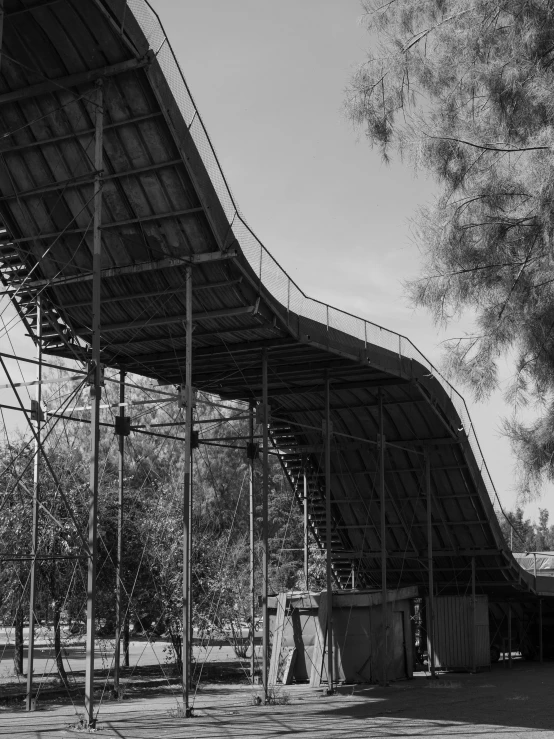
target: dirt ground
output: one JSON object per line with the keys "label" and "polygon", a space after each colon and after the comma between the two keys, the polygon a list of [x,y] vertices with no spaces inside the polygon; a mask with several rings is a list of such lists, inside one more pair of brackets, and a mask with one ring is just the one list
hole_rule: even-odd
{"label": "dirt ground", "polygon": [[[515,660],[511,671],[499,663],[491,671],[473,675],[459,673],[441,674],[434,683],[420,673],[413,680],[394,683],[388,688],[360,685],[340,687],[332,697],[303,685],[277,688],[276,705],[254,705],[261,689],[211,681],[203,683],[194,698],[195,718],[185,719],[180,716],[178,686],[163,694],[158,691],[150,697],[143,692],[128,695],[122,702],[104,700],[100,707],[96,735],[124,739],[170,739],[184,737],[212,739],[297,736],[303,739],[414,737],[459,737],[507,739],[519,738],[554,737],[554,663],[527,663]],[[41,701],[36,712],[28,714],[23,711],[21,701],[0,704],[0,735],[20,739],[54,739],[82,734],[75,727],[82,712],[82,698],[62,706],[53,699]]]}

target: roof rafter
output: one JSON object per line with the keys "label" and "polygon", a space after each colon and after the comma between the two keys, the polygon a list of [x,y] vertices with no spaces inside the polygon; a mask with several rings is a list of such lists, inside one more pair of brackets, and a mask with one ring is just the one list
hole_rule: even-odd
{"label": "roof rafter", "polygon": [[153,54],[149,52],[141,59],[133,59],[96,69],[52,79],[5,93],[0,95],[0,105],[19,101],[93,82],[104,77],[110,77],[147,66],[152,62]]}

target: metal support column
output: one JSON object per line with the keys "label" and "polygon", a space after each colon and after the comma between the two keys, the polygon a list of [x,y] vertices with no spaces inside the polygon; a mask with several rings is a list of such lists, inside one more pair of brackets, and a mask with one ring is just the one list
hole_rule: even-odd
{"label": "metal support column", "polygon": [[542,599],[539,599],[539,660],[542,664],[543,660],[543,624],[542,603]]}
{"label": "metal support column", "polygon": [[434,629],[434,582],[433,559],[432,497],[431,496],[431,470],[429,452],[425,451],[425,480],[427,519],[427,532],[428,550],[427,554],[428,574],[428,602],[427,623],[428,653],[429,669],[431,678],[435,678]]}
{"label": "metal support column", "polygon": [[192,316],[192,271],[190,266],[186,268],[185,281],[186,294],[185,298],[186,308],[186,354],[185,377],[185,439],[184,462],[183,538],[183,603],[182,654],[183,672],[182,679],[183,703],[186,718],[193,714],[189,705],[190,681],[191,631],[191,596],[190,537],[191,467],[192,415],[193,396],[192,387],[192,335],[193,331]]}
{"label": "metal support column", "polygon": [[255,575],[255,511],[254,488],[254,458],[255,454],[254,441],[254,411],[252,401],[249,408],[249,447],[250,451],[248,456],[249,472],[249,544],[250,566],[250,594],[251,598],[250,607],[251,639],[251,680],[253,685],[255,678],[255,634],[256,612]]}
{"label": "metal support column", "polygon": [[382,600],[382,652],[383,658],[381,668],[381,686],[388,686],[388,631],[387,582],[387,560],[386,537],[385,480],[385,450],[386,442],[384,432],[383,409],[382,395],[380,391],[379,396],[379,480],[380,514],[381,558]]}
{"label": "metal support column", "polygon": [[[191,441],[190,460],[189,511],[189,597],[188,602],[189,634],[190,638],[189,643],[189,685],[192,686],[191,669],[193,658],[193,639],[194,635],[193,622],[192,595],[192,564],[193,542],[193,506],[194,484],[193,469],[194,447],[194,421],[193,417],[194,403],[194,389],[191,395],[192,400],[191,419]],[[190,715],[193,716],[193,708],[191,708]]]}
{"label": "metal support column", "polygon": [[37,347],[37,382],[35,398],[35,412],[30,415],[35,416],[36,430],[36,436],[34,446],[32,534],[31,550],[33,557],[31,562],[30,579],[29,614],[29,631],[27,673],[26,711],[34,710],[35,704],[33,692],[34,651],[36,592],[38,529],[40,486],[40,451],[41,429],[41,399],[42,377],[42,321],[41,298],[37,297],[36,327]]}
{"label": "metal support column", "polygon": [[0,69],[1,67],[2,56],[3,44],[3,37],[4,15],[4,0],[0,0]]}
{"label": "metal support column", "polygon": [[334,677],[333,672],[333,609],[332,586],[332,526],[331,503],[331,431],[330,408],[330,381],[327,376],[325,387],[325,426],[324,433],[325,455],[325,478],[326,500],[325,520],[326,530],[326,578],[327,600],[327,666],[328,684],[327,695],[333,694]]}
{"label": "metal support column", "polygon": [[125,378],[126,374],[124,370],[120,370],[119,401],[120,405],[119,416],[121,425],[118,431],[118,503],[117,536],[116,575],[115,600],[116,617],[113,694],[116,698],[119,694],[121,647],[122,623],[121,590],[121,586],[123,551],[123,519],[124,475],[124,455],[125,445],[123,427],[125,416]]}
{"label": "metal support column", "polygon": [[307,592],[309,589],[309,539],[308,534],[309,530],[308,507],[308,496],[307,473],[306,468],[304,465],[303,474],[303,505],[304,519],[303,523],[304,533],[304,566],[305,588]]}
{"label": "metal support column", "polygon": [[512,669],[512,612],[511,603],[508,606],[508,651],[509,653],[508,658],[509,668]]}
{"label": "metal support column", "polygon": [[262,677],[265,698],[267,702],[268,696],[269,621],[268,606],[268,563],[269,559],[268,544],[268,493],[269,489],[268,442],[268,425],[269,419],[268,396],[268,350],[263,348],[262,361],[262,441],[263,446],[262,453],[262,573],[262,602],[263,636]]}
{"label": "metal support column", "polygon": [[471,575],[472,603],[472,641],[471,639],[472,647],[472,671],[474,674],[477,670],[477,664],[476,666],[477,657],[476,653],[477,649],[476,626],[476,564],[475,557],[472,557],[471,564]]}
{"label": "metal support column", "polygon": [[102,80],[98,80],[96,89],[95,164],[94,195],[92,312],[92,360],[90,369],[91,421],[91,441],[89,497],[88,546],[87,608],[87,621],[85,671],[85,719],[89,728],[95,728],[94,705],[94,667],[97,546],[97,517],[99,454],[99,422],[101,391],[102,384],[100,355],[101,295],[101,245],[103,144],[103,97]]}

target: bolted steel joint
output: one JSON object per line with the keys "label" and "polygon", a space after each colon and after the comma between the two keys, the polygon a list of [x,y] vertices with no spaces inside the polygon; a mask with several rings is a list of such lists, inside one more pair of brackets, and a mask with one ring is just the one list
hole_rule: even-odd
{"label": "bolted steel joint", "polygon": [[264,424],[269,424],[271,416],[271,405],[264,405],[263,403],[259,403],[256,407],[255,412],[255,422],[257,425]]}
{"label": "bolted steel joint", "polygon": [[[185,385],[180,385],[178,393],[178,408],[187,408],[188,387]],[[193,387],[190,388],[191,394],[192,404],[192,408],[196,408],[196,389]]]}

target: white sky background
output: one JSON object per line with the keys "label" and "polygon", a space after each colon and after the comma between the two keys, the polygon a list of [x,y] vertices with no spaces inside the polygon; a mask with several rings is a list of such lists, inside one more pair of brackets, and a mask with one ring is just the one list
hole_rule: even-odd
{"label": "white sky background", "polygon": [[[363,9],[357,0],[151,0],[166,30],[216,150],[229,183],[248,223],[281,265],[307,294],[405,335],[435,364],[440,363],[439,341],[459,333],[460,327],[438,333],[427,313],[409,308],[401,282],[418,275],[419,253],[411,241],[409,220],[419,206],[433,198],[434,186],[421,175],[417,177],[398,160],[386,167],[359,131],[355,131],[342,113],[344,90],[357,63],[364,60],[372,40],[358,22]],[[497,490],[505,509],[515,506],[513,459],[508,441],[499,435],[501,416],[508,413],[499,395],[486,405],[473,403],[467,394],[468,407]],[[554,497],[550,488],[539,503],[526,507],[526,514],[534,518],[539,507],[548,507],[554,520]],[[32,342],[13,331],[17,353],[33,356]],[[2,401],[13,404],[13,397],[0,392]],[[2,351],[10,351],[2,339]]]}
{"label": "white sky background", "polygon": [[[420,255],[411,241],[409,220],[419,206],[433,198],[434,185],[398,161],[387,167],[343,115],[344,90],[356,65],[365,59],[372,39],[358,22],[362,12],[360,0],[153,0],[212,140],[229,183],[247,221],[281,265],[308,295],[404,334],[434,363],[440,362],[440,340],[459,333],[459,327],[438,333],[427,313],[409,308],[401,282],[418,274]],[[501,416],[509,414],[499,394],[487,404],[477,405],[466,396],[486,461],[503,504],[509,509],[515,505],[513,458],[508,441],[499,435]],[[554,519],[554,497],[549,489],[538,504],[525,507],[527,514],[534,518],[539,507],[548,507]]]}

